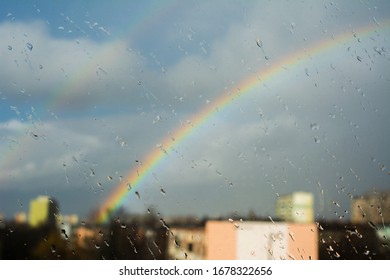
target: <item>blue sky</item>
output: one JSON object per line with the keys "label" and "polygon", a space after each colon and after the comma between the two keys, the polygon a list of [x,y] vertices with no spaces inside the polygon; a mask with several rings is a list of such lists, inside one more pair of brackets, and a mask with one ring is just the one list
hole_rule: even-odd
{"label": "blue sky", "polygon": [[[285,70],[239,99],[217,114],[177,147],[177,154],[169,155],[139,187],[140,199],[131,195],[123,206],[130,212],[144,213],[151,205],[164,215],[189,214],[213,216],[254,211],[262,216],[274,215],[274,201],[278,195],[300,190],[314,192],[317,217],[337,218],[350,215],[350,197],[360,195],[375,188],[389,190],[390,152],[388,146],[390,135],[388,125],[390,100],[389,93],[389,24],[390,8],[387,1],[358,2],[354,1],[301,3],[289,1],[148,1],[66,1],[8,1],[0,3],[0,61],[0,212],[9,217],[20,211],[28,212],[28,201],[41,194],[49,194],[57,199],[63,212],[85,215],[98,207],[126,174],[176,128],[189,121],[205,106],[224,93],[235,90],[240,81],[293,53],[306,49],[314,43],[345,33],[352,34],[364,26],[371,26],[377,30],[364,37],[358,34],[343,44],[305,60],[297,66],[285,65]],[[166,189],[166,195],[161,195],[160,188]]]}

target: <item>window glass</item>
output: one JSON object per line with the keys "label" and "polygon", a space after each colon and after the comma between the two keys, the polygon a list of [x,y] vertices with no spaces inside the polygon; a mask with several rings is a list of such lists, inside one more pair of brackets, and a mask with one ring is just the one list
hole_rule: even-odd
{"label": "window glass", "polygon": [[373,259],[388,259],[390,255],[390,129],[390,63],[389,59],[390,5],[388,1],[179,1],[38,1],[3,1],[0,5],[0,230],[0,259]]}

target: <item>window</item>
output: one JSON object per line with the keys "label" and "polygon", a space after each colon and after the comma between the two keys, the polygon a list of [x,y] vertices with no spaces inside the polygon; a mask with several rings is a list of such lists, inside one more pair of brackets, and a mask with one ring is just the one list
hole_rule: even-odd
{"label": "window", "polygon": [[62,3],[38,0],[33,2],[8,1],[0,4],[0,200],[0,259],[164,259],[168,258],[189,259],[230,258],[255,259],[389,259],[390,187],[390,120],[389,1],[318,1],[314,2],[278,1],[66,1]]}

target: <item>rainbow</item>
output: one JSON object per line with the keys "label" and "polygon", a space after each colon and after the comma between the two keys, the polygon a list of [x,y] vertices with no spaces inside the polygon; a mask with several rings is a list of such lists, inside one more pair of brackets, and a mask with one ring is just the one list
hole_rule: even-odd
{"label": "rainbow", "polygon": [[373,23],[362,27],[356,30],[334,36],[317,42],[303,49],[288,55],[260,70],[237,84],[238,91],[232,92],[224,92],[220,94],[218,98],[208,104],[201,110],[191,118],[191,122],[180,126],[161,141],[161,145],[160,149],[154,149],[147,154],[141,161],[139,166],[131,170],[125,178],[114,189],[98,210],[96,218],[98,223],[106,223],[110,217],[110,214],[120,207],[126,200],[142,183],[171,151],[187,138],[198,128],[208,121],[216,114],[229,105],[234,100],[250,92],[258,86],[275,77],[287,68],[296,67],[306,60],[332,49],[349,41],[370,35],[380,29],[386,28],[390,25],[390,20],[382,21],[381,25]]}

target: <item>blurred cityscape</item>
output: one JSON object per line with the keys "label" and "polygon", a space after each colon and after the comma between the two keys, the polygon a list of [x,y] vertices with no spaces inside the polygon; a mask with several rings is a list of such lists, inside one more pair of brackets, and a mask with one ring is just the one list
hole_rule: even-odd
{"label": "blurred cityscape", "polygon": [[77,215],[62,215],[57,200],[47,196],[40,196],[30,202],[29,213],[16,213],[12,219],[6,219],[0,212],[0,259],[77,259],[141,259],[145,260],[178,259],[218,259],[222,260],[235,259],[271,259],[322,260],[353,259],[390,259],[390,191],[375,191],[351,198],[351,221],[337,221],[315,220],[313,194],[306,192],[297,192],[279,196],[275,203],[275,217],[263,217],[252,211],[245,216],[233,215],[214,219],[193,217],[162,217],[151,208],[145,215],[132,215],[121,209],[115,213],[107,224],[98,224],[93,217],[87,220],[80,220]]}

